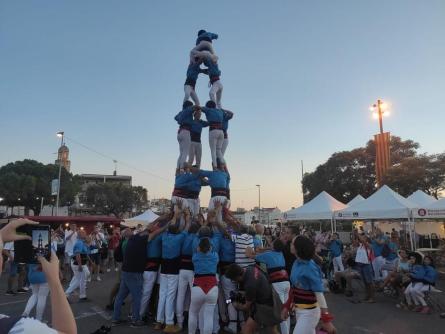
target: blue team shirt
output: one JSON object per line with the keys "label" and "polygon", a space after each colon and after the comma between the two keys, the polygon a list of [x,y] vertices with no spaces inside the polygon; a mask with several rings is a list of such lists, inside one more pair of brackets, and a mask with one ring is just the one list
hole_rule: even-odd
{"label": "blue team shirt", "polygon": [[203,59],[203,62],[206,67],[207,65],[208,70],[208,74],[210,78],[217,77],[221,76],[221,72],[217,63],[212,60],[210,56],[208,56]]}
{"label": "blue team shirt", "polygon": [[341,256],[342,252],[342,246],[343,246],[341,241],[339,240],[332,240],[329,245],[329,247],[328,247],[331,252],[332,256],[335,257]]}
{"label": "blue team shirt", "polygon": [[266,264],[265,265],[268,270],[276,268],[284,268],[285,266],[285,260],[282,252],[275,251],[271,250],[273,251],[267,251],[259,254],[255,256],[255,260],[258,262]]}
{"label": "blue team shirt", "polygon": [[204,70],[200,67],[200,63],[196,62],[192,62],[194,63],[190,63],[187,69],[186,75],[187,79],[191,80],[196,82],[200,73],[204,73]]}
{"label": "blue team shirt", "polygon": [[218,35],[214,33],[209,32],[205,32],[203,33],[197,37],[196,41],[196,45],[198,45],[201,41],[206,40],[206,41],[210,41],[218,39]]}
{"label": "blue team shirt", "polygon": [[216,274],[217,270],[217,266],[219,261],[219,257],[217,252],[212,250],[206,253],[196,252],[193,255],[192,259],[194,270],[195,275],[212,274]]}
{"label": "blue team shirt", "polygon": [[191,106],[184,109],[177,114],[174,119],[176,120],[179,125],[185,125],[192,126],[193,120],[193,113],[194,111],[192,106]]}
{"label": "blue team shirt", "polygon": [[204,127],[208,127],[209,125],[210,124],[206,121],[202,120],[193,120],[191,127],[191,132],[197,133],[201,134]]}
{"label": "blue team shirt", "polygon": [[312,260],[304,260],[296,259],[292,267],[290,278],[291,283],[293,287],[299,288],[307,291],[318,292],[324,292],[322,280],[322,275],[320,267]]}
{"label": "blue team shirt", "polygon": [[[210,239],[209,237],[212,248],[212,251],[214,251],[217,253],[219,253],[221,246],[220,248],[222,236],[223,235],[219,232],[214,232],[212,237]],[[192,247],[193,251],[193,253],[197,252],[197,249],[199,245],[200,240],[202,239],[197,236],[193,241]],[[204,237],[202,238],[207,238],[208,237]]]}
{"label": "blue team shirt", "polygon": [[202,185],[202,181],[200,176],[197,172],[196,174],[191,173],[192,177],[189,180],[185,185],[185,189],[191,191],[200,193]]}
{"label": "blue team shirt", "polygon": [[437,271],[431,266],[424,266],[424,275],[423,279],[428,283],[434,285],[436,281],[437,277]]}
{"label": "blue team shirt", "polygon": [[228,130],[229,120],[233,118],[233,114],[230,114],[225,111],[223,111],[223,130],[226,131]]}
{"label": "blue team shirt", "polygon": [[193,246],[195,244],[195,240],[198,239],[197,235],[193,233],[185,232],[183,232],[187,234],[186,235],[183,242],[181,250],[181,255],[190,256],[192,256],[194,251]]}
{"label": "blue team shirt", "polygon": [[164,232],[161,234],[162,242],[162,258],[165,259],[174,259],[180,256],[181,255],[181,251],[182,245],[186,236],[186,233],[184,232],[177,234],[173,234],[168,232]]}
{"label": "blue team shirt", "polygon": [[221,240],[219,253],[220,261],[231,263],[235,263],[235,245],[233,241],[229,238],[222,238]]}
{"label": "blue team shirt", "polygon": [[194,179],[199,178],[199,175],[197,174],[195,175],[191,173],[179,173],[179,174],[175,176],[175,188],[177,188],[186,189],[189,184],[190,183],[194,181]]}
{"label": "blue team shirt", "polygon": [[211,188],[218,188],[227,189],[229,185],[229,177],[228,173],[219,170],[213,171],[206,171],[202,170],[199,172],[199,176],[207,177]]}
{"label": "blue team shirt", "polygon": [[81,254],[82,255],[86,255],[90,253],[89,247],[86,244],[83,240],[79,239],[78,239],[75,244],[73,248],[73,255]]}
{"label": "blue team shirt", "polygon": [[390,250],[390,252],[388,256],[387,255],[386,260],[392,261],[396,259],[398,256],[397,254],[398,248],[397,244],[393,242],[390,242],[387,244]]}
{"label": "blue team shirt", "polygon": [[206,116],[207,121],[213,123],[220,123],[222,124],[224,116],[223,115],[223,111],[220,109],[215,108],[201,107],[201,110]]}
{"label": "blue team shirt", "polygon": [[151,240],[147,243],[147,257],[150,258],[161,258],[162,254],[162,238],[160,234],[153,239]]}
{"label": "blue team shirt", "polygon": [[28,271],[28,279],[30,284],[39,284],[46,283],[47,281],[45,275],[41,270],[39,264],[29,264],[27,265]]}

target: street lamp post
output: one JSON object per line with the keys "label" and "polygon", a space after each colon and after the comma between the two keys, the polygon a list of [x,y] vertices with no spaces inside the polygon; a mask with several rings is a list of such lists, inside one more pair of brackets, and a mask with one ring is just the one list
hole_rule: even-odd
{"label": "street lamp post", "polygon": [[378,118],[379,122],[380,135],[381,134],[383,134],[383,116],[388,116],[389,114],[388,108],[387,104],[382,101],[383,100],[378,99],[376,103],[371,106],[370,109],[372,111],[375,118]]}
{"label": "street lamp post", "polygon": [[261,220],[261,185],[256,185],[258,188],[258,221],[260,224]]}
{"label": "street lamp post", "polygon": [[[61,152],[58,152],[58,161],[59,165],[58,176],[57,188],[56,207],[56,216],[60,215],[59,214],[59,209],[60,191],[61,180],[62,162],[62,158],[61,154],[59,157],[59,153]],[[65,132],[61,131],[57,133],[57,137],[61,138],[61,142],[60,147],[62,147],[64,143],[64,133]]]}

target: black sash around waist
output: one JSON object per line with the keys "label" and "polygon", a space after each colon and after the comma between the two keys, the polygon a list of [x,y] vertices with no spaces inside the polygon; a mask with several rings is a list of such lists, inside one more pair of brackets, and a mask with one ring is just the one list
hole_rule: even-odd
{"label": "black sash around waist", "polygon": [[211,191],[211,197],[222,196],[223,196],[227,197],[229,192],[228,193],[228,189],[224,188],[212,188]]}

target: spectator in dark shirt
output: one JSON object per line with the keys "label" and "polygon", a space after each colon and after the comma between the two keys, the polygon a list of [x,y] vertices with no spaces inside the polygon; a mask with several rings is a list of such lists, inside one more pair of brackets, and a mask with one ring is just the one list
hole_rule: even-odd
{"label": "spectator in dark shirt", "polygon": [[[238,264],[231,264],[225,273],[226,277],[241,284],[245,293],[245,303],[235,302],[232,304],[238,310],[247,312],[249,315],[242,329],[242,333],[255,333],[259,323],[261,325],[265,317],[264,311],[259,312],[259,305],[269,306],[270,314],[273,313],[273,306],[272,287],[263,271],[257,266],[250,266],[243,269]],[[276,328],[272,327],[272,332],[277,333]]]}
{"label": "spectator in dark shirt", "polygon": [[124,321],[120,319],[122,303],[129,294],[131,294],[132,300],[132,327],[139,327],[144,325],[144,322],[140,320],[140,309],[142,292],[143,276],[147,259],[146,254],[147,242],[163,231],[163,229],[157,229],[159,230],[149,233],[147,229],[134,235],[129,238],[123,253],[123,261],[119,291],[115,299],[112,325],[115,326],[123,323]]}

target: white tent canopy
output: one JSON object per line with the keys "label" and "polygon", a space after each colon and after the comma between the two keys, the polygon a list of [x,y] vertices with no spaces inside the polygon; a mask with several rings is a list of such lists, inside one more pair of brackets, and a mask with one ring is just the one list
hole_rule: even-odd
{"label": "white tent canopy", "polygon": [[406,198],[408,199],[408,200],[418,205],[418,208],[423,208],[428,206],[438,201],[433,197],[420,190],[418,190]]}
{"label": "white tent canopy", "polygon": [[340,202],[327,193],[328,192],[323,191],[318,195],[310,201],[303,205],[297,208],[290,210],[285,213],[284,217],[287,221],[298,220],[331,220],[333,216],[334,211],[337,211],[346,208],[346,205]]}
{"label": "white tent canopy", "polygon": [[356,204],[361,202],[365,200],[365,198],[359,194],[355,197],[349,202],[347,204],[348,207]]}
{"label": "white tent canopy", "polygon": [[411,210],[418,206],[397,193],[387,186],[385,185],[365,200],[340,211],[335,213],[336,219],[410,219],[411,215]]}
{"label": "white tent canopy", "polygon": [[415,213],[414,211],[415,217],[420,218],[428,219],[429,218],[445,218],[445,198],[436,201],[423,208],[419,208]]}
{"label": "white tent canopy", "polygon": [[152,211],[152,210],[148,209],[148,210],[141,214],[132,218],[127,219],[123,220],[125,221],[121,224],[128,227],[137,227],[137,225],[142,224],[140,225],[146,226],[156,220],[159,216]]}

